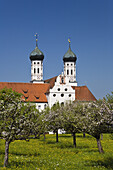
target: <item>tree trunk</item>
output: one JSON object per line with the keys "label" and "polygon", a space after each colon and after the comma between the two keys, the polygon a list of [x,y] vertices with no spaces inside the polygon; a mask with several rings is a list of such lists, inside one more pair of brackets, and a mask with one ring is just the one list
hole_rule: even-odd
{"label": "tree trunk", "polygon": [[76,135],[73,131],[73,142],[75,149],[76,147]]}
{"label": "tree trunk", "polygon": [[85,138],[85,132],[83,132],[83,138]]}
{"label": "tree trunk", "polygon": [[58,142],[58,129],[56,132],[56,142]]}
{"label": "tree trunk", "polygon": [[44,135],[44,142],[46,138],[45,136],[45,131],[43,135]]}
{"label": "tree trunk", "polygon": [[103,134],[101,132],[101,140],[103,140]]}
{"label": "tree trunk", "polygon": [[7,140],[5,143],[5,153],[4,166],[5,168],[8,164],[8,160],[9,148],[9,142]]}
{"label": "tree trunk", "polygon": [[104,153],[101,143],[100,138],[95,139],[97,140],[97,145],[100,153]]}

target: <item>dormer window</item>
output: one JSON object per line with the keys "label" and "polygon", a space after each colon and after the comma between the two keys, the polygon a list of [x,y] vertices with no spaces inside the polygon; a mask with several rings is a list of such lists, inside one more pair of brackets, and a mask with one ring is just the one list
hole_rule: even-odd
{"label": "dormer window", "polygon": [[36,99],[39,99],[39,96],[35,96]]}

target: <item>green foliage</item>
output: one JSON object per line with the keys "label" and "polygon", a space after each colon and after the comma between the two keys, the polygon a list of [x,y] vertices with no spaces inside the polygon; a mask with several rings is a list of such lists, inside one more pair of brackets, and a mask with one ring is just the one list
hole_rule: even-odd
{"label": "green foliage", "polygon": [[[55,169],[59,170],[63,169],[65,170],[69,169],[70,170],[89,170],[87,169],[95,170],[99,169],[100,170],[112,170],[113,166],[113,139],[112,141],[109,134],[103,134],[103,138],[102,143],[105,149],[105,154],[103,155],[99,154],[96,146],[96,142],[94,138],[86,134],[86,138],[82,138],[82,134],[77,134],[77,138],[78,146],[75,150],[72,145],[72,136],[70,135],[59,135],[59,143],[55,143],[55,135],[46,135],[46,141],[43,140],[43,137],[37,140],[38,139],[32,139],[28,142],[23,141],[21,140],[12,142],[10,145],[9,164],[7,168],[5,169],[10,170],[37,170],[51,170]],[[4,150],[4,140],[0,140],[0,169],[3,170]]]}
{"label": "green foliage", "polygon": [[81,130],[80,117],[83,112],[83,105],[82,105],[78,103],[67,103],[63,108],[63,113],[62,111],[63,117],[63,126],[66,132],[67,131],[73,133],[81,132]]}
{"label": "green foliage", "polygon": [[111,92],[111,94],[106,95],[107,102],[109,103],[113,103],[113,92]]}

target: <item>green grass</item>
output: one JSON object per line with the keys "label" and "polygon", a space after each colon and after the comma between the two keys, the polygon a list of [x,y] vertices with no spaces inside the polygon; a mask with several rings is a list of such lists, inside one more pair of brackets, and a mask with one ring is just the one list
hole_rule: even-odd
{"label": "green grass", "polygon": [[72,137],[73,136],[65,134],[67,135],[60,135],[59,139],[59,143],[55,143],[55,135],[46,135],[46,141],[44,141],[43,136],[39,139],[32,139],[28,142],[24,141],[15,141],[10,144],[9,155],[9,164],[7,168],[1,168],[3,167],[4,157],[5,144],[4,140],[0,140],[0,170],[6,169],[9,170],[17,170],[15,169],[24,170],[75,170],[79,169],[84,170],[93,170],[102,169],[100,170],[109,169],[107,170],[113,169],[113,141],[110,136],[110,134],[104,134],[103,136],[102,145],[105,152],[104,154],[99,154],[96,141],[92,136],[86,135],[86,138],[82,138],[82,134],[77,134],[77,148],[73,148],[72,142]]}

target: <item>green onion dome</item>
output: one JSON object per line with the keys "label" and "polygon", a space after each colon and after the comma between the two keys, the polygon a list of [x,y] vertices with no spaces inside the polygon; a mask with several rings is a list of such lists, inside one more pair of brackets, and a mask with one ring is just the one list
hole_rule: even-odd
{"label": "green onion dome", "polygon": [[69,49],[68,50],[63,57],[63,61],[65,62],[66,61],[72,61],[76,62],[77,58],[75,54],[73,53],[71,49],[70,44],[69,45]]}
{"label": "green onion dome", "polygon": [[39,49],[37,45],[36,48],[31,52],[30,56],[30,60],[43,60],[44,59],[44,55]]}

